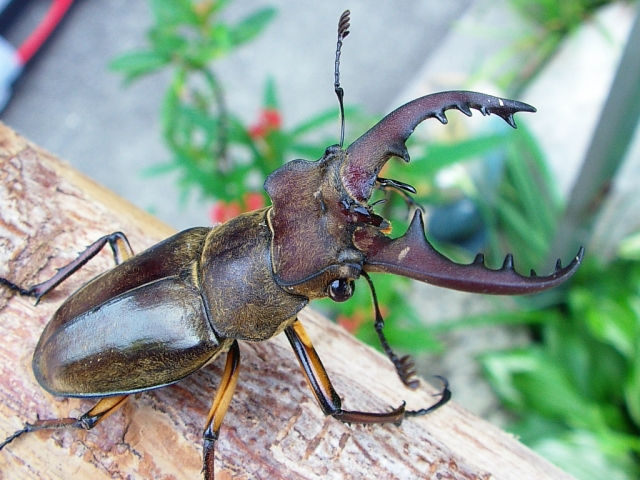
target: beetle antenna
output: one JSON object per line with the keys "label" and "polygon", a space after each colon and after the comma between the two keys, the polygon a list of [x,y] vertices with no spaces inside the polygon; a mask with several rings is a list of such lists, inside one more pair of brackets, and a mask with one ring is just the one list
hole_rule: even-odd
{"label": "beetle antenna", "polygon": [[350,21],[350,11],[348,9],[342,13],[338,23],[338,36],[335,61],[335,76],[334,89],[339,101],[341,122],[340,143],[340,147],[342,148],[344,143],[345,125],[345,118],[343,101],[344,93],[343,89],[340,86],[339,71],[339,67],[342,43],[349,33]]}

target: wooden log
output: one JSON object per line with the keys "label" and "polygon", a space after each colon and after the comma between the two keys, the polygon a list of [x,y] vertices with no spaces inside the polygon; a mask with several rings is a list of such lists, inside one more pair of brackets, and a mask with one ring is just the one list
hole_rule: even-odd
{"label": "wooden log", "polygon": [[[497,428],[472,415],[453,402],[427,417],[406,420],[400,427],[348,425],[323,416],[303,378],[287,340],[282,335],[264,343],[241,343],[242,365],[237,391],[225,420],[216,449],[216,478],[323,478],[564,479],[570,477]],[[201,476],[201,432],[225,362],[221,359],[174,385],[133,396],[124,407],[91,431],[43,431],[22,436],[0,452],[0,479],[99,479],[114,478],[195,479]],[[47,278],[105,232],[124,231],[137,252],[172,234],[172,230],[0,124],[0,275],[26,287]],[[24,421],[79,415],[93,406],[92,400],[55,398],[42,390],[33,377],[30,359],[43,327],[60,303],[80,285],[114,264],[107,249],[35,306],[33,299],[21,297],[0,287],[0,439],[23,427]],[[300,315],[347,409],[381,411],[406,401],[410,410],[433,404],[435,389],[424,383],[416,392],[403,387],[387,359],[356,340],[342,329],[308,309]]]}

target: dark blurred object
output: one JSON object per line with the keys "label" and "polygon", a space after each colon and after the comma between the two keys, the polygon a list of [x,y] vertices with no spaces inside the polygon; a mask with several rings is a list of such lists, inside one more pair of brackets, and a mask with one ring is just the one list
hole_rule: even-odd
{"label": "dark blurred object", "polygon": [[473,201],[466,197],[455,201],[447,205],[438,207],[433,210],[430,216],[428,230],[433,239],[439,242],[448,243],[458,246],[473,252],[481,250],[485,242],[486,236],[485,229],[480,211]]}

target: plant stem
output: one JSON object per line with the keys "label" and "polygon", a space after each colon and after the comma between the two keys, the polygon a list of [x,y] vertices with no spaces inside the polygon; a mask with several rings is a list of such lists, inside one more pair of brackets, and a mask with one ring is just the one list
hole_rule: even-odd
{"label": "plant stem", "polygon": [[217,158],[217,166],[219,171],[227,171],[231,166],[227,154],[229,119],[223,90],[214,73],[205,67],[201,70],[213,93],[217,109],[218,123],[218,135],[217,150],[216,154]]}

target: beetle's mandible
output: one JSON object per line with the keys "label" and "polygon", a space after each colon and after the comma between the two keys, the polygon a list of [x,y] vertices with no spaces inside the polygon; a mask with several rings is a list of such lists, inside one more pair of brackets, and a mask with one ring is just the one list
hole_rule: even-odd
{"label": "beetle's mandible", "polygon": [[[469,265],[454,263],[437,252],[425,238],[422,214],[417,209],[407,233],[398,238],[389,238],[390,224],[368,203],[374,188],[401,190],[405,196],[416,191],[404,182],[379,177],[380,170],[392,156],[410,161],[405,142],[419,123],[430,117],[446,123],[445,111],[454,108],[469,116],[472,109],[499,116],[515,129],[514,113],[536,111],[525,103],[467,91],[449,91],[418,98],[392,112],[345,149],[341,144],[330,146],[318,161],[293,160],[271,173],[263,184],[273,203],[270,207],[247,213],[214,228],[194,228],[181,232],[135,256],[122,232],[102,237],[51,279],[26,289],[0,277],[0,285],[38,300],[79,269],[109,243],[117,266],[87,283],[64,302],[47,325],[35,349],[32,366],[36,379],[46,391],[58,396],[99,398],[95,406],[79,418],[45,419],[29,423],[0,444],[0,449],[26,433],[44,429],[90,429],[121,406],[129,395],[169,385],[188,376],[225,351],[227,363],[204,430],[203,470],[205,478],[213,478],[214,445],[235,389],[240,363],[238,340],[260,342],[285,332],[322,412],[346,423],[401,423],[404,418],[425,415],[446,403],[451,395],[446,382],[439,400],[418,410],[406,410],[404,404],[385,412],[346,411],[297,315],[311,300],[328,297],[339,303],[352,297],[354,282],[362,275],[376,295],[368,273],[379,272],[400,275],[438,286],[471,292],[506,295],[527,294],[551,288],[570,278],[582,260],[582,248],[570,264],[547,276],[522,276],[515,272],[510,254],[498,271],[486,268],[481,254]],[[401,380],[411,389],[418,385],[409,358],[397,358],[383,336],[383,321],[376,304],[376,331]],[[339,50],[349,30],[349,11],[340,16],[334,86],[342,107],[343,92],[339,84]]]}

